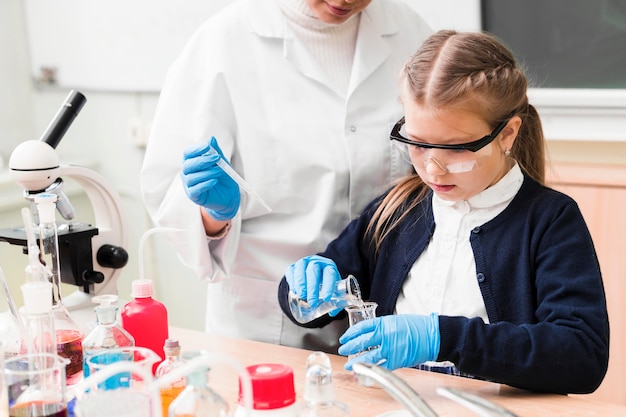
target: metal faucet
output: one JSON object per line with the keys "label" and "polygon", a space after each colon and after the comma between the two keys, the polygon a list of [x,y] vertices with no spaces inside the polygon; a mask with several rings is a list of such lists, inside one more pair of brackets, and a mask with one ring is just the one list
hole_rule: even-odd
{"label": "metal faucet", "polygon": [[[415,417],[439,417],[437,413],[402,379],[388,370],[377,365],[366,363],[354,363],[353,369],[357,376],[359,383],[366,385],[370,385],[370,380],[374,381],[389,393],[394,399],[400,403]],[[482,417],[492,417],[496,416],[509,417],[518,417],[504,408],[481,397],[463,392],[453,388],[445,387],[437,388],[437,393],[455,401]]]}
{"label": "metal faucet", "polygon": [[421,397],[401,378],[389,371],[377,365],[366,363],[354,363],[353,369],[360,384],[369,385],[369,379],[374,381],[388,392],[394,399],[400,403],[415,417],[439,417]]}

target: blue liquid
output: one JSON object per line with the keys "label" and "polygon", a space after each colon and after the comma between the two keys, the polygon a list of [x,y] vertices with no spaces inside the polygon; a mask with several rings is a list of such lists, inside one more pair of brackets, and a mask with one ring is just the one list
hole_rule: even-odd
{"label": "blue liquid", "polygon": [[[88,352],[83,352],[84,354],[83,373],[85,378],[89,376],[90,372],[88,360],[91,362],[92,367],[96,366],[96,369],[100,369],[107,365],[109,365],[121,361],[133,361],[133,352],[121,352],[116,349],[114,351],[108,352],[100,350],[92,353]],[[120,372],[120,373],[106,380],[102,383],[98,384],[98,389],[113,389],[130,387],[132,376],[130,372]]]}

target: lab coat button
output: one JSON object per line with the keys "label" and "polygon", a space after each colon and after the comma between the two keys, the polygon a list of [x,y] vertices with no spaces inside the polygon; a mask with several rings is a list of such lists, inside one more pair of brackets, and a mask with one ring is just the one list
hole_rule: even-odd
{"label": "lab coat button", "polygon": [[477,279],[479,283],[480,283],[484,282],[486,278],[484,274],[482,273],[478,273],[477,275]]}
{"label": "lab coat button", "polygon": [[475,226],[472,230],[472,233],[478,233],[482,230],[481,229],[478,225],[476,228]]}
{"label": "lab coat button", "polygon": [[357,128],[356,130],[356,126],[352,125],[351,127],[350,125],[350,131],[354,133],[355,131],[356,133]]}

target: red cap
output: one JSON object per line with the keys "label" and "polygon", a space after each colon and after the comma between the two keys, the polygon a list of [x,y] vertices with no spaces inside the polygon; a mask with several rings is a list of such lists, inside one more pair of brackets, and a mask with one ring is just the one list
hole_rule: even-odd
{"label": "red cap", "polygon": [[[259,364],[246,367],[250,375],[252,383],[253,397],[253,408],[257,410],[262,410],[282,408],[290,405],[294,403],[296,399],[293,371],[291,367],[281,364]],[[239,404],[246,405],[243,396],[241,378],[239,384]]]}

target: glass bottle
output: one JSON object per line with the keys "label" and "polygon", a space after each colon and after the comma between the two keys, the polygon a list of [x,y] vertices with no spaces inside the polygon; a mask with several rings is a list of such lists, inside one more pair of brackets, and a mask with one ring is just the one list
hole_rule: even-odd
{"label": "glass bottle", "polygon": [[82,344],[84,357],[83,364],[83,373],[86,378],[89,374],[89,368],[87,362],[89,356],[103,349],[113,349],[121,347],[131,347],[135,345],[133,337],[118,324],[117,317],[119,307],[114,304],[118,299],[117,295],[109,294],[92,297],[92,301],[99,304],[95,309],[97,324],[83,340]]}
{"label": "glass bottle", "polygon": [[341,402],[335,400],[335,396],[334,387],[332,379],[332,366],[329,358],[324,352],[313,352],[308,357],[306,363],[306,370],[304,396],[304,404],[298,416],[301,417],[345,417],[349,416],[349,409],[347,405]]}
{"label": "glass bottle", "polygon": [[[227,403],[214,391],[210,387],[208,383],[210,367],[202,367],[189,373],[186,377],[187,386],[183,390],[172,402],[169,407],[168,416],[171,417],[229,417],[229,408]],[[187,361],[197,356],[203,354],[200,352],[191,352],[184,356]]]}
{"label": "glass bottle", "polygon": [[85,335],[81,329],[71,317],[67,309],[62,302],[58,238],[58,232],[55,218],[57,195],[50,193],[43,193],[33,196],[37,208],[39,223],[38,227],[40,250],[40,260],[50,274],[49,280],[52,284],[52,313],[55,321],[57,352],[60,356],[69,360],[66,370],[67,385],[72,385],[82,379],[83,361],[83,354],[82,341]]}
{"label": "glass bottle", "polygon": [[[155,374],[157,379],[185,364],[181,355],[181,348],[178,339],[167,339],[164,344],[163,348],[165,356],[165,360],[160,363],[157,368]],[[167,417],[169,407],[173,400],[183,391],[187,384],[185,378],[183,377],[178,380],[170,384],[166,387],[160,389],[160,394],[162,406],[163,417]]]}
{"label": "glass bottle", "polygon": [[312,321],[317,318],[334,310],[344,308],[350,305],[357,305],[362,304],[360,288],[358,282],[354,276],[350,275],[348,277],[338,282],[329,301],[323,302],[314,308],[305,300],[300,299],[294,292],[290,291],[288,296],[289,298],[289,306],[292,314],[296,321],[300,323],[307,323]]}
{"label": "glass bottle", "polygon": [[20,310],[24,323],[25,333],[24,337],[27,350],[30,354],[41,353],[56,354],[55,332],[50,293],[51,293],[51,284],[46,281],[29,281],[21,286],[24,301],[24,305]]}
{"label": "glass bottle", "polygon": [[[4,376],[0,380],[0,417],[9,417],[8,394],[8,388],[4,385],[6,385]],[[4,368],[5,348],[4,350],[5,343],[5,339],[0,339],[0,369],[2,369],[4,374]]]}
{"label": "glass bottle", "polygon": [[11,293],[1,267],[0,269],[0,277],[3,289],[0,292],[0,345],[2,345],[3,353],[0,359],[12,357],[21,353],[23,339],[22,328],[19,326],[24,323],[20,321],[21,319],[16,306],[13,295]]}

